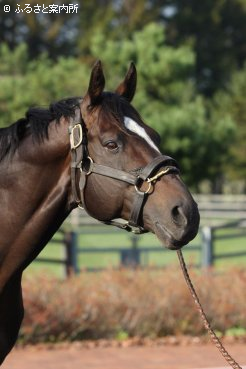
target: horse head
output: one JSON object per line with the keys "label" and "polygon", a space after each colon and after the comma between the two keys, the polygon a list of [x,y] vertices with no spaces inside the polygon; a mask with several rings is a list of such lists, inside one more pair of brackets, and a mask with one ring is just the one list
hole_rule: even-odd
{"label": "horse head", "polygon": [[132,62],[124,79],[114,92],[104,92],[105,80],[101,63],[99,60],[92,69],[88,90],[81,102],[80,107],[83,125],[83,138],[84,142],[81,175],[81,183],[82,203],[93,217],[102,221],[112,223],[114,218],[122,218],[128,221],[123,228],[137,227],[140,231],[152,231],[164,245],[171,249],[178,249],[186,244],[196,236],[199,224],[199,215],[197,206],[190,193],[181,179],[177,163],[171,158],[160,153],[159,146],[159,135],[150,127],[144,123],[140,115],[131,104],[136,89],[137,75],[136,68]]}

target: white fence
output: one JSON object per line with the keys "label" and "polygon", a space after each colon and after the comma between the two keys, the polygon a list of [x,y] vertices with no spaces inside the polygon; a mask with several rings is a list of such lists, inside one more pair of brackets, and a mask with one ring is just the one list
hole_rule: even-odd
{"label": "white fence", "polygon": [[219,219],[224,220],[229,220],[246,219],[246,195],[203,195],[199,194],[193,196],[198,204],[198,206],[200,213],[202,222],[206,221],[207,224],[209,220]]}

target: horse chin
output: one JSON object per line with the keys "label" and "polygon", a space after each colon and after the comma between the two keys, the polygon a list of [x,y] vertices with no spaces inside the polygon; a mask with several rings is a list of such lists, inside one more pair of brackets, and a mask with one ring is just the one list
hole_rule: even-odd
{"label": "horse chin", "polygon": [[185,237],[180,238],[182,239],[177,239],[165,226],[160,224],[159,222],[155,222],[154,225],[153,230],[155,234],[161,242],[165,247],[171,250],[178,250],[189,243],[190,239],[191,238]]}

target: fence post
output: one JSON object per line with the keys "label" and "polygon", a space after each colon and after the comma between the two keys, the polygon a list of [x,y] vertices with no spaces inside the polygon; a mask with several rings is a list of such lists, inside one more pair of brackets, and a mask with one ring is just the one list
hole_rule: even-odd
{"label": "fence post", "polygon": [[139,236],[135,234],[132,234],[131,237],[132,246],[131,248],[132,254],[132,258],[135,265],[136,266],[138,266],[140,263],[140,251],[138,247]]}
{"label": "fence post", "polygon": [[136,235],[132,234],[130,238],[131,242],[131,248],[125,248],[121,249],[120,254],[121,261],[121,265],[129,267],[135,267],[139,265],[140,263],[140,251],[138,248],[138,240]]}
{"label": "fence post", "polygon": [[207,226],[206,227],[202,227],[201,231],[202,237],[202,258],[201,262],[202,266],[203,267],[207,268],[212,266],[213,264],[214,259],[213,250],[213,231],[211,227]]}
{"label": "fence post", "polygon": [[65,266],[66,272],[66,276],[68,277],[75,273],[78,274],[79,272],[77,256],[77,233],[72,231],[73,232],[66,232],[64,236],[65,249],[66,255],[66,262]]}

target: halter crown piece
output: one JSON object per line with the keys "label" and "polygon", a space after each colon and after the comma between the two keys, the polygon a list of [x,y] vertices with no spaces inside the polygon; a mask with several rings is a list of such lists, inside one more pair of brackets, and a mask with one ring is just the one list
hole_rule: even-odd
{"label": "halter crown piece", "polygon": [[[159,155],[143,168],[138,168],[129,172],[124,171],[95,163],[89,154],[88,149],[87,129],[84,121],[81,115],[80,108],[75,112],[75,118],[71,119],[69,128],[71,152],[72,157],[71,166],[71,171],[72,193],[74,200],[78,207],[84,209],[89,214],[86,204],[84,190],[86,185],[87,177],[92,173],[122,181],[134,186],[136,194],[130,216],[128,221],[113,220],[103,221],[103,223],[116,226],[127,231],[139,234],[149,232],[141,225],[142,214],[143,208],[147,198],[153,191],[156,181],[164,175],[171,173],[179,173],[177,162],[169,156]],[[144,183],[146,183],[146,190],[141,190]]]}

